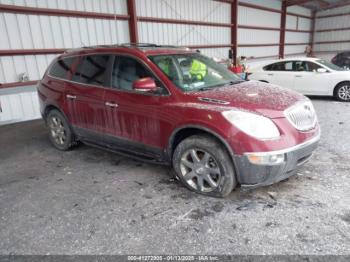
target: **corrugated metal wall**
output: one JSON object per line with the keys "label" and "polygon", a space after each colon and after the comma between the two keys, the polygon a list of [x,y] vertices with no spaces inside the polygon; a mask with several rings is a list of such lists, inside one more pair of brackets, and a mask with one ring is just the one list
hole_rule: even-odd
{"label": "corrugated metal wall", "polygon": [[[66,17],[1,13],[0,16],[0,32],[1,38],[0,45],[0,49],[4,50],[15,49],[38,49],[61,48],[69,48],[87,45],[106,44],[129,42],[128,22],[102,19],[97,19]],[[125,1],[101,0],[97,1],[85,0],[36,0],[0,0],[0,4],[11,4],[19,6],[26,6],[46,8],[55,8],[69,10],[124,14],[127,14]],[[52,60],[54,56],[50,55],[31,55],[27,56],[6,56],[0,57],[0,82],[5,83],[18,81],[18,74],[25,72],[28,74],[30,80],[35,80],[40,79],[46,68]]]}
{"label": "corrugated metal wall", "polygon": [[[350,30],[333,30],[322,32],[318,32],[316,31],[323,30],[342,28],[350,28],[350,5],[341,7],[323,11],[317,13],[315,24],[315,34],[314,38],[315,40],[314,51],[317,52],[337,53],[337,52],[345,50],[350,50]],[[318,44],[318,42],[324,42],[327,41],[346,41],[348,42],[340,43]],[[330,17],[322,17],[322,16],[338,14],[342,14],[343,13],[349,13],[346,15]]]}
{"label": "corrugated metal wall", "polygon": [[0,124],[5,124],[13,122],[24,121],[39,118],[40,116],[38,99],[35,87],[31,86],[32,87],[19,87],[14,89],[8,90],[1,90],[0,97],[0,103],[2,110],[0,113]]}
{"label": "corrugated metal wall", "polygon": [[[285,55],[287,56],[291,54],[299,54],[304,52],[306,44],[304,43],[309,43],[311,36],[311,32],[295,32],[287,31],[285,37],[285,43],[300,43],[302,44],[294,45],[286,45],[285,50]],[[297,16],[287,15],[286,26],[287,29],[298,30],[304,30],[311,31],[311,19],[306,18]],[[302,15],[311,17],[311,10],[298,6],[292,6],[287,9],[288,12],[296,13]]]}
{"label": "corrugated metal wall", "polygon": [[[279,49],[277,45],[279,42],[280,32],[276,30],[261,30],[240,28],[238,31],[238,45],[253,44],[276,44],[276,46],[246,47],[238,47],[238,56],[256,57],[265,56],[274,56],[278,57]],[[238,24],[241,26],[254,26],[267,27],[280,28],[280,22],[281,14],[279,13],[262,10],[258,10],[250,7],[243,6],[239,6],[238,13]],[[254,4],[274,9],[281,10],[281,2],[273,0],[260,1],[258,0],[243,0],[239,2]]]}
{"label": "corrugated metal wall", "polygon": [[[186,46],[187,45],[230,45],[231,41],[230,27],[220,27],[196,25],[170,24],[150,22],[138,22],[139,30],[139,38],[140,42],[165,44]],[[137,12],[138,16],[146,17],[165,18],[195,21],[201,21],[219,23],[231,23],[231,13],[230,4],[209,0],[146,0],[136,0]],[[226,58],[228,54],[228,48],[219,48],[211,49],[205,48],[200,51],[209,56],[222,58]]]}
{"label": "corrugated metal wall", "polygon": [[[0,50],[25,49],[71,48],[88,45],[122,43],[129,42],[129,34],[128,21],[113,20],[107,19],[83,18],[56,16],[34,15],[30,15],[6,13],[0,13],[0,33],[1,37],[0,46]],[[34,87],[30,87],[21,92],[18,88],[11,90],[0,90],[0,100],[2,111],[0,114],[0,124],[21,121],[38,118],[40,117],[37,95]],[[101,0],[97,1],[83,0],[0,0],[0,4],[45,8],[117,14],[127,14],[126,0]],[[31,81],[40,79],[49,64],[56,55],[44,55],[6,56],[0,56],[0,83],[9,83],[19,81],[18,75],[25,72]]]}
{"label": "corrugated metal wall", "polygon": [[[0,14],[0,50],[25,49],[56,49],[78,47],[84,45],[107,44],[129,42],[129,29],[127,20],[113,20],[109,19],[25,14],[17,14],[6,12]],[[240,27],[238,31],[238,56],[255,57],[278,56],[279,50],[279,36],[281,1],[277,0],[240,0],[241,4],[247,2],[248,6],[239,5],[238,14],[238,23]],[[231,45],[231,28],[227,26],[192,25],[171,23],[160,23],[144,21],[138,21],[139,41],[162,44],[183,45]],[[136,6],[137,16],[146,17],[199,21],[231,24],[231,8],[229,3],[209,0],[136,0]],[[0,4],[42,8],[57,9],[123,15],[127,15],[127,0],[0,0]],[[18,76],[22,73],[27,73],[30,80],[37,80],[41,78],[48,65],[56,55],[42,54],[39,55],[0,56],[0,83],[9,83],[19,81]],[[22,94],[16,89],[11,94],[0,89],[0,101],[3,111],[0,115],[0,123],[7,123],[12,120],[16,121],[39,117],[36,99],[33,87]],[[295,16],[287,16],[287,28],[309,30],[311,21]],[[202,53],[216,58],[227,58],[229,47],[223,48],[201,48]],[[286,42],[308,42],[308,33],[286,32]],[[303,52],[304,46],[286,46],[286,54]],[[304,8],[291,8],[294,13],[309,15],[309,11]],[[278,12],[255,9],[250,4],[274,9]],[[243,28],[248,26],[272,27],[272,30]],[[269,46],[246,46],[251,45],[267,44]],[[9,101],[18,101],[12,102],[13,106],[9,107]]]}

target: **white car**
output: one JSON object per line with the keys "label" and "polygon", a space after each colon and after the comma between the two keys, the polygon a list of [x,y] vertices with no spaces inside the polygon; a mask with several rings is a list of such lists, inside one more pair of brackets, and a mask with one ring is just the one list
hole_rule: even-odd
{"label": "white car", "polygon": [[274,61],[249,70],[249,80],[256,80],[270,83],[294,90],[306,95],[310,95],[333,96],[341,101],[350,101],[350,72],[322,59],[314,58],[305,58],[293,58]]}

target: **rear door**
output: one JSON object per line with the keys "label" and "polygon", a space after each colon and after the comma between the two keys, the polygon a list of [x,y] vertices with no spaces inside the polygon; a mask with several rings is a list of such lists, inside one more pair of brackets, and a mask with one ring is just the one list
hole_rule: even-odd
{"label": "rear door", "polygon": [[294,89],[293,61],[281,61],[283,62],[278,62],[268,66],[268,67],[263,68],[267,71],[268,78],[268,82],[274,84],[278,85],[285,88]]}
{"label": "rear door", "polygon": [[105,107],[104,99],[105,89],[109,84],[110,78],[110,70],[111,56],[107,54],[95,54],[93,55],[86,55],[81,57],[71,81],[67,84],[66,93],[70,121],[77,134],[87,140],[101,144],[103,143],[104,134],[106,130]]}
{"label": "rear door", "polygon": [[[128,151],[139,152],[155,157],[160,156],[162,153],[162,127],[171,123],[171,117],[165,113],[163,104],[170,100],[170,94],[164,86],[152,72],[145,63],[131,56],[115,56],[112,74],[111,88],[107,90],[105,94],[106,110],[108,144],[112,147]],[[160,88],[157,92],[142,92],[133,90],[133,82],[144,77],[152,77]]]}

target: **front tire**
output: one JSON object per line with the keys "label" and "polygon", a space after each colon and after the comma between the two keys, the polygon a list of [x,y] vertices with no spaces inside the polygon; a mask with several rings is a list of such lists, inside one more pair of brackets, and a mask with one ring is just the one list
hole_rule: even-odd
{"label": "front tire", "polygon": [[229,155],[221,143],[220,143],[212,137],[195,135],[185,139],[179,143],[174,152],[173,157],[173,166],[176,173],[182,183],[191,190],[197,193],[217,197],[227,197],[237,185],[233,164]]}
{"label": "front tire", "polygon": [[338,84],[336,88],[335,89],[334,94],[336,99],[343,102],[350,102],[350,82],[344,82],[339,84]]}
{"label": "front tire", "polygon": [[65,151],[69,150],[75,143],[74,135],[66,119],[63,115],[62,113],[57,110],[53,109],[48,114],[46,120],[47,126],[49,130],[49,137],[51,142],[56,148],[60,150]]}

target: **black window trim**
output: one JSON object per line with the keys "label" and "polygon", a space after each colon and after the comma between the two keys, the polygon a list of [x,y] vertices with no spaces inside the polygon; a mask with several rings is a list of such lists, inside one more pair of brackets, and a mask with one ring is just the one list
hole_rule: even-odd
{"label": "black window trim", "polygon": [[[74,83],[81,85],[84,85],[89,87],[106,88],[106,89],[110,87],[108,86],[111,85],[111,80],[112,68],[114,61],[114,57],[111,56],[114,54],[108,53],[87,53],[89,54],[85,54],[77,55],[79,60],[79,61],[77,65],[72,73],[72,78],[68,81]],[[103,85],[97,85],[85,83],[78,82],[73,80],[73,77],[78,68],[78,65],[83,61],[81,60],[88,56],[93,56],[95,55],[99,55],[106,56],[106,55],[110,56],[107,65],[107,74]]]}
{"label": "black window trim", "polygon": [[[288,60],[286,61],[280,61],[274,62],[270,64],[264,66],[263,69],[264,71],[271,72],[296,72],[298,71],[294,71],[294,64],[296,61],[300,61],[298,60]],[[292,67],[293,69],[291,70],[267,70],[264,68],[268,67],[281,63],[290,63],[288,62],[292,62]]]}
{"label": "black window trim", "polygon": [[113,63],[110,67],[113,68],[113,66],[117,56],[128,57],[134,59],[146,68],[153,76],[156,80],[160,82],[166,93],[162,94],[159,94],[147,92],[140,92],[132,90],[127,90],[118,88],[114,88],[113,89],[111,79],[112,81],[112,73],[113,69],[112,69],[111,69],[110,80],[110,87],[107,88],[110,90],[128,93],[145,95],[148,96],[171,96],[171,93],[164,83],[157,75],[149,66],[147,63],[146,63],[141,59],[131,54],[129,54],[113,53],[114,57],[113,59]]}
{"label": "black window trim", "polygon": [[[55,76],[52,75],[51,72],[52,69],[54,65],[55,65],[61,60],[63,60],[71,58],[75,58],[74,62],[73,60],[73,66],[75,62],[76,64],[76,60],[78,55],[75,55],[71,56],[66,56],[62,58],[60,57],[55,59],[51,64],[47,70],[47,71],[46,75],[52,78],[59,80],[66,81],[70,81],[69,77],[68,79],[68,75],[67,73],[67,78],[63,78]],[[71,67],[69,71],[72,71],[69,73],[73,74],[73,71]]]}
{"label": "black window trim", "polygon": [[[52,78],[60,80],[66,82],[82,85],[89,87],[93,87],[116,91],[136,94],[140,94],[148,96],[171,96],[172,94],[164,83],[158,76],[149,66],[149,65],[139,58],[131,54],[120,53],[114,52],[93,52],[91,53],[77,54],[56,59],[49,67],[47,75]],[[114,56],[110,60],[108,71],[109,71],[108,78],[107,76],[109,86],[102,86],[82,83],[74,81],[72,79],[64,79],[53,76],[49,73],[53,65],[60,59],[73,58],[73,57],[81,59],[81,57],[88,55],[107,55]],[[116,56],[123,56],[130,57],[136,60],[146,67],[161,84],[167,94],[157,94],[144,92],[140,92],[129,90],[125,90],[114,88],[112,88],[112,72],[115,59]],[[75,72],[77,68],[77,66],[72,72],[72,77]]]}

